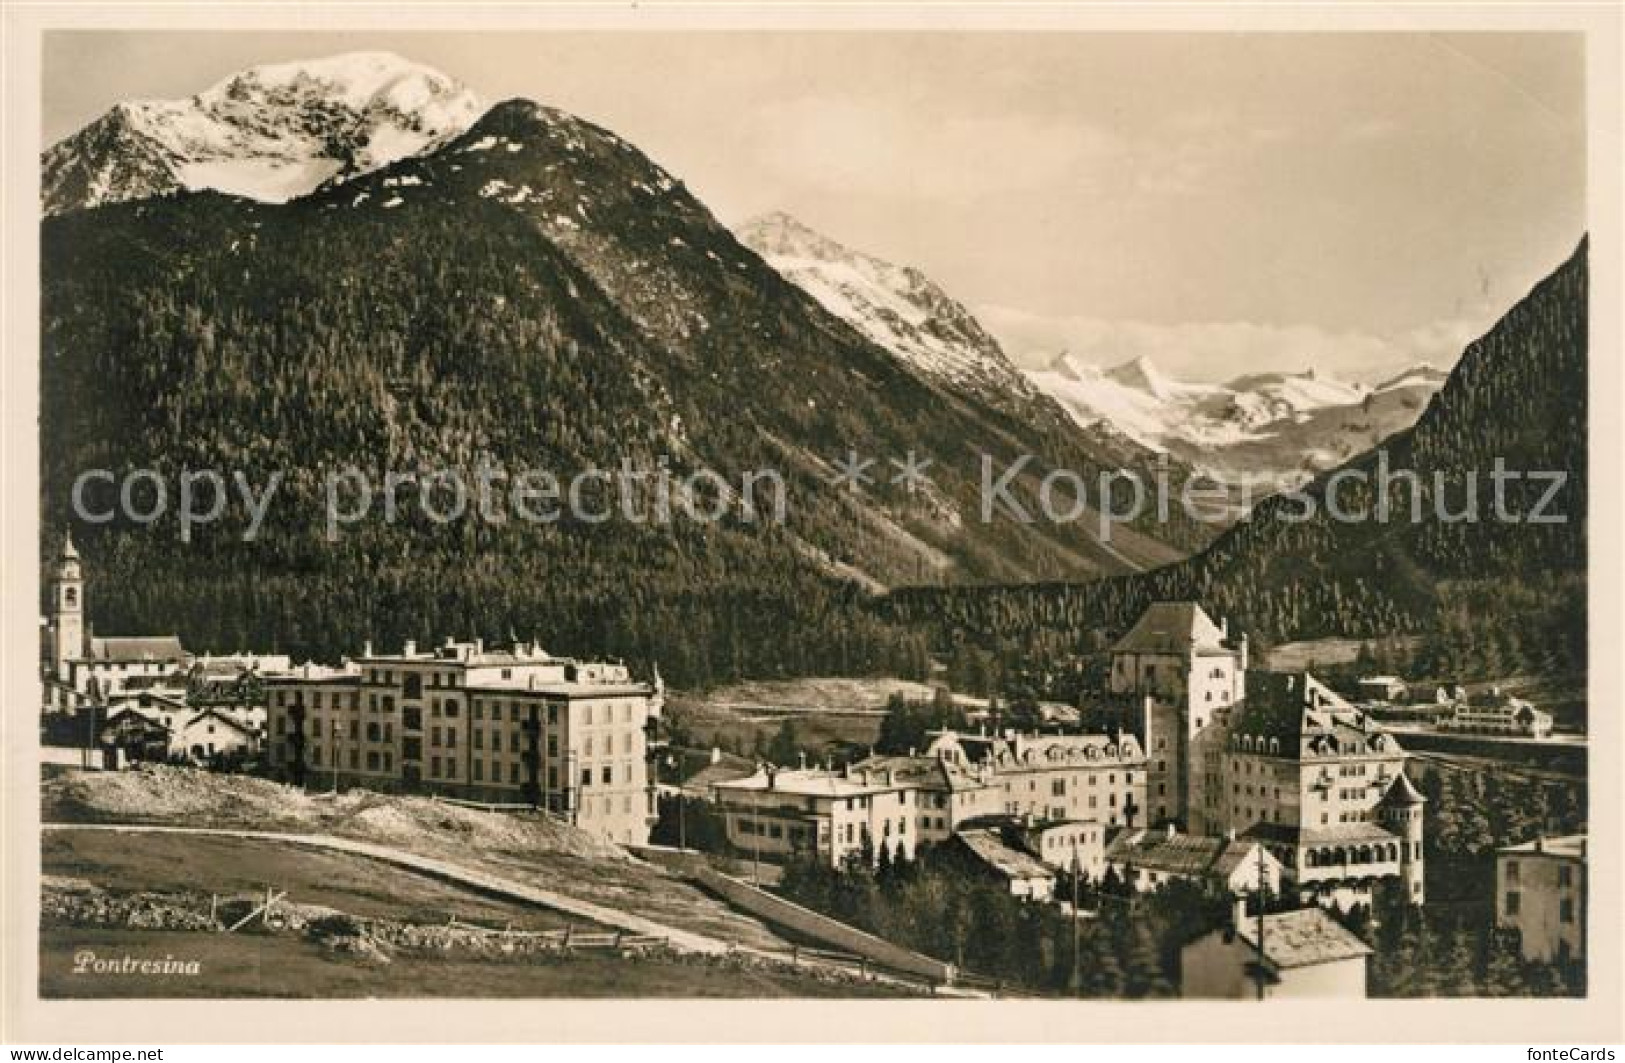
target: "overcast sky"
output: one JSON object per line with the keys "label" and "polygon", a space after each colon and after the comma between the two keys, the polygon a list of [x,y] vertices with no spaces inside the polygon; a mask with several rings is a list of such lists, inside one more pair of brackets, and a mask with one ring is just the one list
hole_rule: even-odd
{"label": "overcast sky", "polygon": [[53,143],[125,98],[187,96],[245,66],[368,48],[393,51],[461,79],[490,102],[520,95],[570,110],[621,133],[682,179],[727,223],[779,208],[852,247],[921,268],[982,315],[1018,359],[1031,365],[1064,346],[1103,363],[1147,353],[1174,374],[1218,380],[1249,369],[1307,367],[1369,377],[1421,356],[1445,362],[1572,250],[1584,229],[1584,58],[1580,37],[1555,35],[747,34],[732,33],[269,34],[51,33],[45,48],[44,139]]}

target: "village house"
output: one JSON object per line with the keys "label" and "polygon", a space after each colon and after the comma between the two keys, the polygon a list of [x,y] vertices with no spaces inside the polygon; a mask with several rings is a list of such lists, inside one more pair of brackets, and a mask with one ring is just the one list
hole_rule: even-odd
{"label": "village house", "polygon": [[1364,998],[1366,991],[1367,965],[1372,949],[1318,906],[1249,918],[1238,900],[1230,925],[1209,933],[1182,947],[1180,958],[1180,996],[1193,999],[1293,999]]}
{"label": "village house", "polygon": [[1579,834],[1559,837],[1538,837],[1527,843],[1500,848],[1496,855],[1496,920],[1499,927],[1519,932],[1521,953],[1526,960],[1545,962],[1579,961],[1586,956],[1587,836]]}
{"label": "village house", "polygon": [[1174,881],[1208,882],[1235,896],[1263,891],[1270,895],[1279,894],[1283,870],[1279,861],[1258,841],[1234,836],[1219,837],[1184,835],[1170,825],[1149,830],[1123,831],[1113,838],[1104,855],[1105,865],[1137,891],[1148,892]]}
{"label": "village house", "polygon": [[921,838],[918,826],[922,790],[919,778],[907,777],[893,767],[802,768],[789,770],[765,765],[748,777],[713,783],[712,791],[721,811],[728,840],[737,850],[778,862],[804,853],[837,868],[865,853],[876,862],[883,846],[889,856],[915,859]]}
{"label": "village house", "polygon": [[955,833],[953,844],[962,855],[962,862],[976,873],[997,882],[1013,896],[1022,899],[1044,902],[1053,899],[1057,877],[1055,871],[1037,858],[1017,847],[1007,844],[999,831],[991,828],[972,828]]}

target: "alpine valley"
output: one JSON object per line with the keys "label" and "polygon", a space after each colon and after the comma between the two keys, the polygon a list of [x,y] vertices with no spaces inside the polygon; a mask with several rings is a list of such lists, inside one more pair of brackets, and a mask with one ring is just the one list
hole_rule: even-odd
{"label": "alpine valley", "polygon": [[[82,530],[83,549],[103,573],[94,621],[117,629],[175,617],[195,644],[273,643],[298,650],[446,631],[553,631],[555,639],[660,660],[679,679],[776,669],[923,669],[924,644],[846,606],[902,583],[1076,579],[1145,570],[1181,557],[1213,535],[1211,524],[1146,516],[1103,537],[1093,512],[1067,523],[980,519],[983,455],[1000,471],[1032,455],[1011,493],[1033,505],[1039,476],[1069,469],[1091,484],[1120,467],[1155,476],[1156,454],[1114,432],[1085,430],[1032,388],[1002,394],[987,384],[1011,370],[966,314],[948,341],[963,351],[964,376],[939,375],[836,317],[738,241],[680,181],[616,134],[544,105],[512,99],[468,121],[472,96],[439,74],[376,52],[245,71],[189,100],[125,105],[47,152],[43,252],[43,507],[55,535],[66,518],[70,485],[83,469],[225,469],[262,484],[281,474],[276,506],[256,543],[242,543],[243,524],[224,519],[183,545],[171,526],[119,522]],[[787,521],[579,523],[367,521],[326,542],[321,478],[326,470],[546,469],[565,477],[586,468],[657,469],[663,461],[676,477],[705,467],[737,486],[750,471],[777,470],[787,483]],[[837,462],[851,450],[875,463],[864,491],[832,489]],[[931,461],[928,483],[912,491],[895,473],[912,452]],[[241,611],[214,608],[222,595],[243,602]]]}
{"label": "alpine valley", "polygon": [[[58,543],[81,471],[215,469],[281,485],[254,542],[235,511],[182,543],[172,522],[71,523],[98,587],[89,615],[104,630],[174,626],[196,648],[268,646],[303,655],[368,640],[546,633],[550,650],[615,653],[691,686],[747,675],[928,675],[940,660],[1085,649],[1155,596],[1201,595],[1265,638],[1436,630],[1464,579],[1501,572],[1510,588],[1584,567],[1584,248],[1444,375],[1424,365],[1375,387],[1278,372],[1212,385],[1174,381],[1145,361],[1105,370],[1064,357],[1025,374],[968,310],[923,273],[849,248],[780,213],[728,228],[676,177],[615,133],[543,104],[513,99],[488,108],[451,78],[391,55],[371,52],[244,70],[186,100],[123,103],[43,154],[41,398],[43,543]],[[1377,529],[1271,521],[1283,498],[1227,530],[1173,509],[1110,530],[1086,507],[1073,521],[982,519],[984,462],[1001,471],[1032,455],[1010,492],[1036,511],[1041,477],[1064,468],[1091,485],[1118,469],[1181,487],[1196,470],[1230,483],[1299,481],[1369,464],[1379,442],[1402,464],[1459,476],[1493,452],[1571,471],[1570,526]],[[431,520],[415,509],[327,533],[322,479],[333,471],[470,470],[483,464],[505,469],[667,468],[677,476],[708,468],[730,485],[767,468],[783,475],[788,503],[783,523],[734,515],[720,523]],[[873,460],[861,491],[832,486],[848,454]],[[895,476],[912,454],[930,461],[925,484]],[[1541,601],[1542,624],[1573,626]]]}

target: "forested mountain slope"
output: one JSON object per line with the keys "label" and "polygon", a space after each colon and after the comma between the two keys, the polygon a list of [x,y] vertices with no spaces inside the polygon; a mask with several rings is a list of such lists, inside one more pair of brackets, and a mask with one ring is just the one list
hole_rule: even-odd
{"label": "forested mountain slope", "polygon": [[[90,617],[100,630],[179,630],[195,648],[277,647],[320,657],[412,636],[537,634],[555,649],[657,659],[677,681],[814,671],[920,673],[925,652],[918,636],[858,606],[867,591],[913,581],[1076,579],[1146,568],[1174,559],[1209,533],[1193,521],[1121,527],[1103,543],[1089,518],[1070,524],[978,520],[981,454],[1003,466],[1026,453],[1037,457],[1017,491],[1030,500],[1041,472],[1063,466],[1088,479],[1146,456],[1028,423],[918,375],[832,316],[739,244],[677,180],[616,135],[556,110],[510,100],[443,146],[280,205],[196,192],[73,211],[46,221],[43,236],[42,486],[47,555],[66,521],[70,485],[82,471],[154,469],[172,479],[185,468],[240,472],[257,486],[283,475],[258,541],[243,544],[241,508],[182,543],[172,521],[74,525],[91,574]],[[710,467],[737,487],[747,471],[776,469],[789,484],[788,522],[533,522],[466,519],[436,525],[408,503],[392,523],[375,516],[345,528],[333,543],[324,535],[322,478],[352,465],[371,474],[491,465],[572,475],[587,468],[654,468],[663,457],[675,475]],[[878,461],[874,485],[858,493],[831,488],[832,461],[850,448]],[[912,493],[887,479],[909,450],[933,458],[930,489]]]}

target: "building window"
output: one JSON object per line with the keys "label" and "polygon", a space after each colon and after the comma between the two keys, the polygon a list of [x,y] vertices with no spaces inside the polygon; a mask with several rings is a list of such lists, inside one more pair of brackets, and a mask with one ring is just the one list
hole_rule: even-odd
{"label": "building window", "polygon": [[1516,916],[1520,914],[1521,902],[1521,896],[1519,892],[1515,891],[1509,891],[1505,896],[1504,904],[1505,912],[1508,916]]}
{"label": "building window", "polygon": [[1572,868],[1566,865],[1558,867],[1558,883],[1560,887],[1570,887],[1573,883]]}
{"label": "building window", "polygon": [[1574,900],[1571,898],[1563,898],[1560,902],[1560,910],[1559,915],[1561,923],[1572,924],[1575,920],[1575,913]]}

